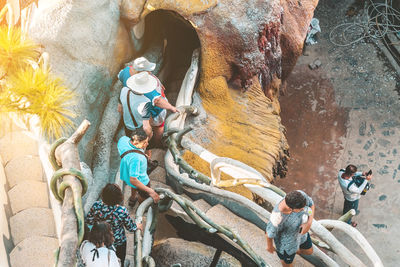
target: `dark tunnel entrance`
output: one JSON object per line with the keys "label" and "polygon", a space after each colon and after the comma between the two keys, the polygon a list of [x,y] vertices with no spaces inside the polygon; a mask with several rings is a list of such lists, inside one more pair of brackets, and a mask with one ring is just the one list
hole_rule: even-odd
{"label": "dark tunnel entrance", "polygon": [[150,57],[158,64],[155,73],[160,79],[166,88],[166,94],[170,103],[175,104],[178,93],[186,72],[190,65],[193,51],[200,46],[200,42],[196,32],[191,24],[176,12],[163,10],[157,10],[147,15],[145,19],[145,29],[142,46],[138,54]]}

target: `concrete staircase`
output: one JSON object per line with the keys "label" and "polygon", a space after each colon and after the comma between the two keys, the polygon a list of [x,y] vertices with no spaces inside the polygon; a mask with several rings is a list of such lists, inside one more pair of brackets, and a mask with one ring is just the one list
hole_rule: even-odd
{"label": "concrete staircase", "polygon": [[54,223],[53,215],[49,205],[49,199],[47,185],[43,177],[43,171],[41,163],[38,156],[38,145],[31,133],[17,127],[13,126],[10,131],[0,138],[0,176],[3,171],[6,182],[4,185],[4,190],[9,198],[5,198],[2,204],[8,205],[10,208],[7,216],[12,242],[15,247],[11,251],[7,251],[9,261],[7,264],[2,262],[1,266],[23,267],[28,265],[34,267],[52,266],[54,263],[54,252],[59,246]]}
{"label": "concrete staircase", "polygon": [[[256,253],[272,266],[281,266],[280,261],[276,254],[271,254],[266,251],[266,241],[265,232],[253,224],[239,217],[223,206],[219,204],[212,206],[203,199],[194,201],[195,206],[201,210],[217,224],[227,226],[236,233],[248,243]],[[156,148],[152,153],[152,159],[159,160],[160,166],[149,175],[153,189],[159,187],[172,189],[166,184],[166,173],[164,167],[164,159],[165,151]],[[160,214],[155,237],[155,244],[166,238],[177,237],[175,229],[169,225],[168,221]],[[182,208],[178,204],[174,202],[171,208],[166,214],[180,217],[186,221],[186,222],[193,223],[191,219],[186,214]],[[133,233],[127,233],[127,258],[132,264],[129,266],[133,266]],[[294,266],[300,267],[307,266],[314,266],[297,255],[294,262]],[[129,186],[125,186],[125,194],[124,198],[126,207],[128,205],[127,200],[130,195],[130,190]],[[135,218],[135,212],[138,205],[133,208],[129,208],[132,218]],[[228,238],[224,238],[229,242],[233,243]],[[180,195],[186,198],[191,199],[185,195]],[[160,227],[165,228],[160,232]],[[166,237],[166,233],[172,234]]]}

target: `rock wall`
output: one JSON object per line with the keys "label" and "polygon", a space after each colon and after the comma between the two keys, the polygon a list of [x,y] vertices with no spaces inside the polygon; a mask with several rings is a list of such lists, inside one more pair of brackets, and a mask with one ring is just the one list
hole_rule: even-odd
{"label": "rock wall", "polygon": [[[288,146],[279,115],[280,111],[278,95],[282,77],[286,77],[301,52],[303,40],[317,0],[297,1],[267,1],[215,0],[187,1],[175,0],[161,1],[157,0],[139,1],[95,0],[97,1],[67,0],[52,1],[41,0],[30,28],[31,36],[41,44],[50,55],[52,70],[62,76],[79,96],[78,102],[73,108],[78,115],[76,119],[77,124],[84,118],[90,119],[92,126],[81,142],[81,158],[93,168],[98,160],[93,161],[93,145],[105,146],[106,138],[101,135],[97,136],[105,107],[118,86],[111,87],[120,67],[131,59],[136,50],[131,41],[130,27],[143,20],[146,15],[156,10],[168,10],[180,15],[191,24],[198,35],[201,46],[201,57],[200,80],[197,88],[202,100],[201,104],[207,113],[207,118],[193,134],[203,138],[196,141],[218,155],[231,157],[251,165],[265,174],[268,179],[285,175]],[[102,129],[113,137],[116,129]]]}
{"label": "rock wall", "polygon": [[68,87],[78,95],[73,111],[77,114],[75,121],[77,126],[86,117],[92,124],[80,144],[80,151],[82,159],[90,165],[92,160],[92,153],[95,139],[104,109],[110,98],[113,82],[120,68],[132,55],[132,50],[127,31],[120,21],[120,0],[101,0],[93,1],[71,0],[48,1],[41,0],[30,25],[29,34],[37,42],[50,54],[50,64],[53,72],[61,76],[65,81]]}

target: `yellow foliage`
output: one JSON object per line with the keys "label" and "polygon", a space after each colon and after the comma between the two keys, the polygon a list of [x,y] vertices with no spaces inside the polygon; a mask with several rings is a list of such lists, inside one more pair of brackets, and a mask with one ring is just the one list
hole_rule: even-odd
{"label": "yellow foliage", "polygon": [[31,40],[24,35],[19,28],[15,27],[9,28],[5,26],[0,26],[0,79],[5,76],[11,74],[19,69],[24,67],[30,61],[36,61],[39,56],[39,46],[37,45]]}
{"label": "yellow foliage", "polygon": [[3,90],[2,94],[0,94],[0,100],[1,106],[0,111],[7,112],[12,112],[34,114],[38,116],[40,120],[41,127],[45,135],[52,138],[59,138],[63,133],[63,129],[72,128],[72,123],[71,118],[75,115],[67,108],[74,103],[75,95],[65,87],[60,79],[51,77],[48,71],[41,68],[34,69],[29,67],[18,71],[7,79],[7,90]]}
{"label": "yellow foliage", "polygon": [[[65,87],[60,79],[52,76],[49,71],[41,66],[34,68],[32,64],[35,66],[40,54],[39,49],[41,48],[31,40],[17,27],[8,27],[4,25],[0,27],[0,117],[8,113],[15,113],[23,117],[27,117],[24,115],[34,115],[38,116],[42,131],[48,138],[58,138],[69,128],[73,128],[72,118],[76,115],[67,108],[74,104],[75,96],[69,89]],[[11,11],[3,8],[2,13],[4,15],[6,11],[11,12]]]}

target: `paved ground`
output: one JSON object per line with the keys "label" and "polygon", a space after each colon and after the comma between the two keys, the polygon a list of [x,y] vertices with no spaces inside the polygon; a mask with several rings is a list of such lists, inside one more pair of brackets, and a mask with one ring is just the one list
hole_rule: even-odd
{"label": "paved ground", "polygon": [[[302,56],[288,81],[287,92],[281,99],[283,124],[287,127],[287,132],[292,158],[289,164],[288,178],[276,182],[287,191],[300,188],[311,194],[318,204],[317,218],[337,218],[342,210],[343,198],[336,179],[336,174],[339,169],[351,163],[356,165],[362,170],[372,169],[374,173],[373,183],[376,187],[371,190],[361,199],[360,206],[361,213],[356,218],[359,224],[358,228],[370,242],[381,257],[385,266],[399,266],[400,248],[400,231],[398,227],[400,220],[400,158],[400,104],[398,90],[398,76],[380,53],[375,44],[362,42],[348,47],[337,47],[328,41],[330,30],[337,24],[354,18],[346,18],[345,13],[352,1],[321,0],[314,15],[320,20],[322,32],[319,37],[318,44],[307,47],[306,56]],[[323,63],[318,70],[310,70],[307,65],[317,59]]]}

